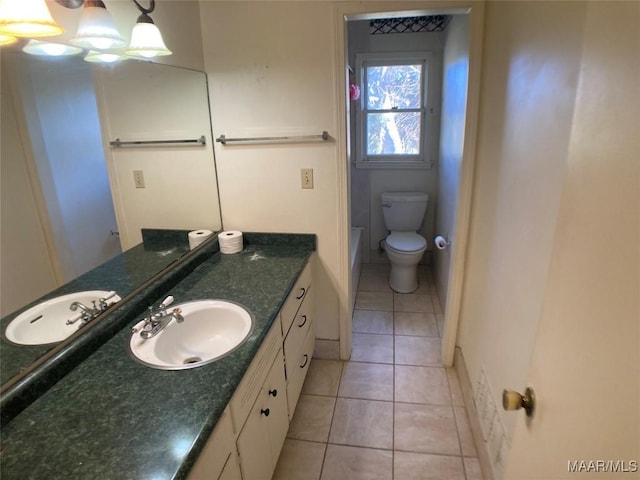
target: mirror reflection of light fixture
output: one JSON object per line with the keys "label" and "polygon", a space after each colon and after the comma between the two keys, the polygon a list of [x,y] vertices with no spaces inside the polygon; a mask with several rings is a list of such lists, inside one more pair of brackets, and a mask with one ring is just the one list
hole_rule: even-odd
{"label": "mirror reflection of light fixture", "polygon": [[36,55],[60,56],[73,55],[78,54],[82,52],[82,48],[56,43],[41,41],[32,39],[21,49],[26,53]]}
{"label": "mirror reflection of light fixture", "polygon": [[125,54],[150,58],[157,56],[170,55],[173,54],[165,45],[160,32],[149,15],[155,9],[155,0],[150,0],[150,4],[149,8],[145,8],[140,5],[137,0],[131,0],[137,6],[141,13],[137,20],[132,32],[130,46],[126,49]]}
{"label": "mirror reflection of light fixture", "polygon": [[84,58],[85,61],[93,63],[112,63],[127,59],[123,56],[118,54],[109,53],[94,51],[89,51]]}
{"label": "mirror reflection of light fixture", "polygon": [[10,45],[17,42],[17,37],[6,35],[0,34],[0,46],[9,45]]}
{"label": "mirror reflection of light fixture", "polygon": [[71,39],[71,43],[79,47],[88,48],[107,49],[124,47],[126,43],[116,28],[111,15],[102,0],[85,0],[76,35]]}
{"label": "mirror reflection of light fixture", "polygon": [[0,34],[21,37],[38,37],[59,35],[65,30],[54,21],[44,0],[0,0]]}

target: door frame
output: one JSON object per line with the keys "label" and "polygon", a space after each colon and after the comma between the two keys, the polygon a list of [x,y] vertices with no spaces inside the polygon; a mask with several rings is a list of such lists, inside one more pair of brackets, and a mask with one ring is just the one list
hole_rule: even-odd
{"label": "door frame", "polygon": [[451,245],[452,250],[444,324],[441,359],[444,366],[451,366],[453,362],[462,300],[467,247],[469,237],[479,111],[479,97],[481,76],[482,48],[485,1],[456,1],[414,1],[358,2],[336,5],[334,10],[335,44],[335,85],[338,105],[336,123],[338,127],[337,157],[338,165],[338,234],[341,239],[339,253],[341,285],[347,286],[339,291],[339,309],[340,358],[346,360],[350,358],[352,341],[351,282],[349,255],[350,249],[350,165],[348,120],[349,108],[346,92],[348,64],[346,56],[347,48],[347,21],[371,18],[387,13],[394,14],[400,12],[408,16],[428,13],[439,14],[469,14],[469,58],[468,85],[464,143],[455,221],[455,242]]}

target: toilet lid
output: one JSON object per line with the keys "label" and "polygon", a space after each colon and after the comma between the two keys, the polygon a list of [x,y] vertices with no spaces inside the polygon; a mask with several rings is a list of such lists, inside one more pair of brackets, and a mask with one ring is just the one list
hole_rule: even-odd
{"label": "toilet lid", "polygon": [[414,232],[393,232],[386,239],[386,243],[392,248],[399,251],[410,252],[418,251],[426,248],[427,243],[425,238]]}

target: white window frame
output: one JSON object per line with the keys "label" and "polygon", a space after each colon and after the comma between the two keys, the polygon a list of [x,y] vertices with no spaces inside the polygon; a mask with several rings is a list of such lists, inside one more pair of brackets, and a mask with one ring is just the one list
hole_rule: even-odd
{"label": "white window frame", "polygon": [[[356,81],[360,88],[361,94],[359,100],[355,102],[357,139],[356,144],[356,154],[355,167],[360,168],[413,168],[428,169],[432,168],[431,150],[435,140],[433,131],[434,125],[432,119],[433,113],[434,87],[436,82],[429,78],[434,56],[432,52],[426,51],[422,52],[394,53],[369,53],[356,55]],[[380,65],[393,65],[412,64],[421,63],[423,67],[421,118],[422,128],[420,142],[420,152],[416,155],[400,154],[392,155],[367,155],[366,151],[367,141],[367,125],[366,118],[367,112],[365,104],[366,98],[365,72],[366,67]]]}

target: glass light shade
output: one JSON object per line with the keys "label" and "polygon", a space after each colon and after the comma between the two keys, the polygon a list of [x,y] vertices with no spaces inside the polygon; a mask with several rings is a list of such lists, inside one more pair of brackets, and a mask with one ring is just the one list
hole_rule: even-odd
{"label": "glass light shade", "polygon": [[21,37],[33,37],[52,36],[61,34],[64,30],[53,19],[44,0],[0,0],[0,34]]}
{"label": "glass light shade", "polygon": [[131,37],[131,42],[125,53],[129,55],[140,56],[147,58],[151,58],[156,56],[171,55],[172,53],[165,45],[159,30],[153,23],[139,22],[134,26]]}
{"label": "glass light shade", "polygon": [[9,45],[13,44],[13,43],[17,42],[17,38],[13,36],[5,35],[0,34],[0,46]]}
{"label": "glass light shade", "polygon": [[104,6],[96,6],[85,4],[79,22],[77,33],[71,41],[72,44],[85,48],[107,49],[124,47],[126,43],[117,30],[114,23],[111,15]]}
{"label": "glass light shade", "polygon": [[116,54],[93,51],[90,51],[84,58],[85,61],[93,63],[111,63],[127,59],[124,56]]}
{"label": "glass light shade", "polygon": [[75,55],[82,52],[82,48],[56,43],[47,42],[31,39],[22,50],[26,53],[36,55],[60,56]]}

